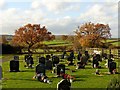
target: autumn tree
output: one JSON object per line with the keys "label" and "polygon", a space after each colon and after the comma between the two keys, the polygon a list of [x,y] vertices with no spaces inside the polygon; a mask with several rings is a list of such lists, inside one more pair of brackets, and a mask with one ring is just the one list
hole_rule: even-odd
{"label": "autumn tree", "polygon": [[40,43],[45,40],[49,41],[49,40],[53,39],[54,36],[53,36],[50,31],[49,33],[44,25],[41,29],[40,24],[32,24],[34,25],[30,24],[28,24],[24,26],[19,28],[19,29],[15,31],[15,34],[12,40],[12,43],[13,41],[14,45],[25,46],[28,48],[28,52],[31,53],[31,48],[35,45],[39,43]]}
{"label": "autumn tree", "polygon": [[68,36],[69,35],[63,35],[61,36],[62,40],[67,40]]}
{"label": "autumn tree", "polygon": [[91,47],[92,48],[97,47],[101,47],[103,45],[103,41],[106,40],[106,39],[111,37],[110,28],[108,24],[104,25],[106,24],[102,24],[98,23],[96,24],[89,22],[90,23],[86,23],[77,28],[76,32],[75,30],[76,36],[79,40],[80,43],[82,47]]}

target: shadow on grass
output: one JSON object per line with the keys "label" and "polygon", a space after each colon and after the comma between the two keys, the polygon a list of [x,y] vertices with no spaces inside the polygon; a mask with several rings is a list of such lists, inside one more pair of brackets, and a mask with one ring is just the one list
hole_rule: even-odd
{"label": "shadow on grass", "polygon": [[75,79],[74,82],[79,81],[86,81],[83,79]]}
{"label": "shadow on grass", "polygon": [[37,81],[38,83],[38,80],[34,79],[34,80],[31,78],[22,78],[24,79],[20,78],[10,78],[7,80],[23,80],[28,81],[32,81],[36,82]]}
{"label": "shadow on grass", "polygon": [[26,70],[20,70],[20,72],[35,72],[35,70],[33,69],[30,69]]}
{"label": "shadow on grass", "polygon": [[78,78],[88,78],[88,76],[86,75],[72,75],[73,77]]}
{"label": "shadow on grass", "polygon": [[92,68],[92,66],[90,67],[85,67],[85,69],[107,69],[105,67],[97,68]]}

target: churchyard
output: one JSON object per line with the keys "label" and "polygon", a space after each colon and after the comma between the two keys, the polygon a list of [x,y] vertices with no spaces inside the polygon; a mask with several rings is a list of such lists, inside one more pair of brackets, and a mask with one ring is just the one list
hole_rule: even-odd
{"label": "churchyard", "polygon": [[[48,77],[52,82],[51,84],[44,83],[39,81],[35,79],[32,79],[35,74],[35,67],[38,63],[38,61],[37,57],[40,56],[45,56],[48,54],[34,54],[32,55],[34,62],[34,68],[30,69],[24,67],[25,64],[24,59],[24,58],[26,54],[10,54],[6,55],[2,54],[4,55],[0,56],[0,59],[2,59],[3,78],[2,83],[2,88],[57,88],[57,83],[63,78],[59,77],[54,77],[57,75],[53,73],[51,73],[51,70],[47,70],[46,73],[46,74]],[[107,87],[111,81],[112,80],[115,78],[119,78],[118,77],[119,74],[108,74],[108,67],[107,69],[105,65],[106,61],[104,60],[103,59],[101,63],[100,61],[100,66],[103,67],[99,69],[100,71],[100,75],[95,75],[96,69],[97,68],[92,68],[92,62],[88,62],[88,63],[85,67],[85,69],[77,69],[76,71],[76,66],[68,66],[67,59],[60,59],[60,63],[65,64],[65,68],[66,68],[65,72],[75,77],[75,79],[73,83],[72,81],[71,88],[107,88]],[[12,60],[15,55],[19,56],[19,68],[20,72],[9,72],[10,68],[10,60]],[[118,65],[119,63],[118,56],[115,56],[115,61],[117,64],[117,71],[118,69]],[[54,55],[56,55],[61,58],[60,55],[62,55],[63,52],[55,52]],[[112,53],[112,54],[116,55],[118,54],[118,50],[116,49],[114,50],[113,48]],[[75,52],[75,56],[74,63],[77,64],[77,52]],[[109,50],[104,51],[109,54]],[[91,52],[92,54],[91,50],[88,50],[90,54]],[[71,52],[67,52],[68,56],[70,53]],[[92,57],[90,56],[91,57],[90,60],[92,60]],[[50,52],[49,55],[51,54]]]}
{"label": "churchyard", "polygon": [[[14,37],[13,37],[11,42],[7,42],[5,38],[6,37],[2,38],[2,50],[3,48],[2,54],[0,57],[0,61],[2,65],[2,74],[0,73],[2,77],[1,76],[2,81],[1,85],[3,89],[7,88],[11,89],[15,88],[44,88],[44,89],[48,88],[52,88],[56,89],[58,85],[58,87],[63,89],[64,90],[70,90],[70,85],[72,89],[77,88],[110,88],[110,87],[114,88],[118,88],[120,87],[120,83],[117,81],[119,76],[119,62],[120,64],[118,51],[120,47],[119,46],[119,41],[116,39],[110,39],[111,34],[110,33],[110,29],[108,25],[100,24],[98,23],[96,24],[89,22],[82,25],[81,26],[82,28],[78,27],[75,33],[77,35],[67,35],[69,36],[63,35],[60,38],[60,39],[47,30],[45,26],[41,27],[40,24],[28,24],[24,26],[19,28],[15,33]],[[89,26],[93,28],[89,28],[89,27]],[[69,89],[64,89],[67,88]]]}

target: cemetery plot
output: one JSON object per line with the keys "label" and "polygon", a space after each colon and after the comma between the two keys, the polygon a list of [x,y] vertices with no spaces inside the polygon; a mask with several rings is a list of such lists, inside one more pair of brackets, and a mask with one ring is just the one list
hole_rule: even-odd
{"label": "cemetery plot", "polygon": [[[2,84],[3,88],[35,88],[35,87],[40,88],[55,88],[57,87],[57,83],[63,78],[55,77],[57,74],[57,72],[54,74],[50,72],[52,71],[46,70],[46,74],[48,77],[51,82],[52,80],[52,83],[50,84],[46,84],[38,81],[34,79],[32,79],[35,74],[35,68],[32,69],[25,68],[24,65],[24,56],[26,55],[19,55],[19,66],[20,72],[9,72],[9,61],[5,60],[7,62],[3,62],[2,69],[3,67],[3,82]],[[92,64],[92,62],[88,62],[84,69],[77,69],[76,71],[76,66],[69,66],[67,65],[67,61],[65,58],[64,62],[59,62],[60,64],[64,64],[66,69],[65,72],[66,73],[71,75],[75,77],[75,81],[73,83],[72,81],[71,87],[74,88],[106,88],[108,84],[113,77],[118,77],[118,74],[115,74],[109,75],[108,72],[110,70],[103,65],[107,62],[103,61],[99,64],[104,68],[100,68],[99,71],[100,75],[96,75],[96,68],[93,68],[91,64]],[[36,61],[36,56],[39,56],[34,54],[33,55],[34,65],[32,66],[36,67],[36,66],[38,63],[37,59]],[[45,58],[41,56],[42,58],[39,59],[39,62],[45,63]],[[117,66],[116,64],[116,68],[118,68],[118,59],[115,59]],[[77,58],[73,61],[75,61],[75,65],[78,61]],[[99,82],[100,83],[95,83],[95,82]],[[42,70],[41,68],[38,70]],[[39,71],[41,72],[45,71],[43,70],[44,71]],[[75,56],[77,56],[76,53]],[[12,55],[11,58],[13,57]],[[64,67],[63,70],[64,72]],[[5,55],[4,57],[6,57]]]}

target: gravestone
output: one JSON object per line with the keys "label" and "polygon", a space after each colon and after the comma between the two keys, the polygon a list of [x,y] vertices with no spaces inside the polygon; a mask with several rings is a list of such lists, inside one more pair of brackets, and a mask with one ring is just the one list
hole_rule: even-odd
{"label": "gravestone", "polygon": [[87,63],[88,59],[89,61],[90,56],[88,52],[89,51],[85,51],[86,61],[86,65]]}
{"label": "gravestone", "polygon": [[87,56],[82,56],[81,58],[81,62],[84,64],[86,64],[88,59]]}
{"label": "gravestone", "polygon": [[113,61],[109,63],[109,71],[112,75],[113,74],[113,70],[116,69],[116,62],[113,62]]}
{"label": "gravestone", "polygon": [[11,60],[10,63],[10,72],[19,72],[19,61],[13,60]]}
{"label": "gravestone", "polygon": [[58,64],[60,60],[59,61],[59,57],[55,56],[53,56],[52,59],[53,65],[54,67]]}
{"label": "gravestone", "polygon": [[[26,63],[26,65],[24,65],[25,67],[29,67],[29,60],[28,60],[29,55],[25,55],[24,59],[25,59],[25,63]],[[27,65],[27,66],[26,65]]]}
{"label": "gravestone", "polygon": [[99,65],[98,59],[99,60],[97,56],[96,57],[96,53],[93,57],[93,68],[97,68]]}
{"label": "gravestone", "polygon": [[77,58],[80,62],[80,58],[82,57],[82,55],[79,51],[77,57]]}
{"label": "gravestone", "polygon": [[14,56],[14,60],[19,60],[19,56]]}
{"label": "gravestone", "polygon": [[46,55],[46,60],[49,60],[50,59],[50,55]]}
{"label": "gravestone", "polygon": [[70,90],[71,85],[70,81],[66,80],[68,79],[63,79],[59,82],[58,82],[57,86],[57,90]]}
{"label": "gravestone", "polygon": [[49,61],[46,61],[45,66],[46,64],[46,69],[48,70],[52,70],[52,66],[53,64],[51,60],[47,60]]}
{"label": "gravestone", "polygon": [[38,74],[43,73],[44,76],[45,74],[45,65],[41,63],[39,63],[36,67],[36,73]]}
{"label": "gravestone", "polygon": [[77,68],[75,69],[80,69],[83,68],[81,69],[85,68],[85,64],[81,63],[82,62],[77,62]]}
{"label": "gravestone", "polygon": [[0,81],[2,78],[2,67],[0,65]]}
{"label": "gravestone", "polygon": [[58,64],[57,67],[57,74],[59,77],[61,73],[64,73],[65,75],[65,65],[63,64]]}
{"label": "gravestone", "polygon": [[27,62],[27,57],[28,59],[29,55],[25,55],[25,62]]}
{"label": "gravestone", "polygon": [[96,54],[96,57],[98,61],[102,61],[102,59],[100,55],[101,54]]}
{"label": "gravestone", "polygon": [[33,63],[34,65],[33,58],[31,55],[27,58],[29,65],[29,67],[32,68]]}
{"label": "gravestone", "polygon": [[68,65],[74,65],[73,61],[73,57],[69,56],[68,56],[67,60],[69,61]]}
{"label": "gravestone", "polygon": [[44,57],[40,57],[39,59],[39,63],[45,64],[45,58]]}
{"label": "gravestone", "polygon": [[66,53],[66,51],[63,51],[63,55],[62,53],[61,58],[62,59],[66,58],[64,57]]}
{"label": "gravestone", "polygon": [[75,57],[74,56],[74,52],[73,49],[70,53],[70,57],[74,59]]}

